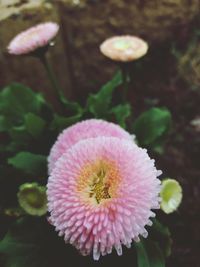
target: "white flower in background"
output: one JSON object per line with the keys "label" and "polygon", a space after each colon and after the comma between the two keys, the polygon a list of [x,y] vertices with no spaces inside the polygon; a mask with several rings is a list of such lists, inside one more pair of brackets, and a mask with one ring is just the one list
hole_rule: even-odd
{"label": "white flower in background", "polygon": [[177,180],[171,179],[166,179],[162,181],[160,196],[161,196],[161,209],[167,214],[171,213],[177,210],[182,200],[182,189],[180,185]]}

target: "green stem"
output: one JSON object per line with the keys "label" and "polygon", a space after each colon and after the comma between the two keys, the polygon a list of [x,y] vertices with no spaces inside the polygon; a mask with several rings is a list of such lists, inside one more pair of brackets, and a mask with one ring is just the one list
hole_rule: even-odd
{"label": "green stem", "polygon": [[122,65],[121,68],[122,73],[123,87],[123,103],[126,103],[127,101],[128,91],[129,75],[128,67],[126,63]]}
{"label": "green stem", "polygon": [[61,90],[58,84],[57,80],[51,67],[50,64],[47,59],[45,53],[44,54],[39,57],[39,58],[43,65],[46,71],[48,77],[51,83],[52,87],[54,91],[54,93],[58,100],[60,101],[60,96]]}

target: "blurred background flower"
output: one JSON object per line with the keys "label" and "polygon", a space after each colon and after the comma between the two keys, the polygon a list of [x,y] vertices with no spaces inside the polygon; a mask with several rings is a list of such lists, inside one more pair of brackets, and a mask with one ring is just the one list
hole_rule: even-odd
{"label": "blurred background flower", "polygon": [[46,189],[44,186],[41,186],[36,183],[25,183],[19,187],[19,190],[17,195],[18,199],[20,205],[27,214],[34,216],[41,216],[46,214],[47,210],[47,206]]}
{"label": "blurred background flower", "polygon": [[32,53],[39,49],[46,47],[47,47],[57,34],[59,27],[57,23],[49,22],[45,22],[47,23],[42,23],[28,29],[20,33],[15,37],[11,41],[9,45],[8,46],[8,51],[10,54],[17,55],[23,55]]}
{"label": "blurred background flower", "polygon": [[125,35],[126,36],[116,36],[109,38],[102,43],[100,47],[100,51],[107,57],[115,61],[122,62],[129,62],[138,59],[143,56],[147,53],[148,47],[147,43],[145,41],[138,37]]}
{"label": "blurred background flower", "polygon": [[177,210],[182,200],[182,189],[180,185],[177,180],[171,179],[166,179],[162,181],[161,192],[160,191],[161,201],[161,209],[167,214],[171,213]]}

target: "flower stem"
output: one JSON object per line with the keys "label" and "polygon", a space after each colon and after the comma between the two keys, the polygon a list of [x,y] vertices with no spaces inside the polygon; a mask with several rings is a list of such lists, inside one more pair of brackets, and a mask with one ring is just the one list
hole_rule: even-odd
{"label": "flower stem", "polygon": [[60,102],[60,93],[61,91],[56,78],[52,69],[48,60],[47,59],[45,54],[44,54],[39,57],[39,58],[43,65],[45,69],[50,82],[51,82],[52,87],[54,91],[55,96],[57,97]]}
{"label": "flower stem", "polygon": [[122,76],[123,84],[123,103],[126,103],[127,102],[128,90],[129,77],[128,64],[124,63],[126,64],[121,65]]}

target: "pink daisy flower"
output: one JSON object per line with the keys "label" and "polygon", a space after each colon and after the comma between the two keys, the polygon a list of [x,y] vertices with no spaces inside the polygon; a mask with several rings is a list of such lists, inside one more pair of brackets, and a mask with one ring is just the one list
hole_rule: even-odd
{"label": "pink daisy flower", "polygon": [[101,255],[105,255],[111,253],[114,247],[118,255],[122,255],[122,245],[130,247],[133,240],[138,241],[140,235],[147,238],[147,232],[144,226],[152,224],[150,217],[156,216],[150,209],[159,208],[159,202],[160,182],[156,177],[162,173],[156,170],[154,164],[154,160],[150,159],[145,149],[141,149],[130,141],[113,137],[100,137],[84,140],[79,142],[73,146],[57,161],[54,170],[49,178],[47,187],[48,207],[50,214],[50,221],[54,225],[60,236],[64,236],[64,240],[74,246],[80,251],[82,255],[88,255],[92,252],[94,260],[98,260]]}
{"label": "pink daisy flower", "polygon": [[102,43],[100,47],[100,51],[107,57],[115,61],[124,62],[134,61],[134,60],[138,59],[146,54],[148,49],[148,45],[145,41],[138,37],[126,35],[124,36],[117,36],[109,38]]}
{"label": "pink daisy flower", "polygon": [[94,119],[90,119],[78,123],[64,130],[58,137],[58,139],[53,146],[50,152],[49,159],[48,157],[48,162],[49,174],[54,169],[55,163],[61,155],[65,152],[72,146],[79,141],[85,139],[94,137],[105,136],[109,137],[111,136],[125,139],[130,140],[134,140],[133,136],[132,136],[122,128],[119,126],[113,123],[101,120]]}
{"label": "pink daisy flower", "polygon": [[39,24],[24,31],[17,35],[10,43],[8,47],[8,52],[11,54],[17,55],[21,55],[28,54],[35,51],[36,49],[47,46],[56,35],[59,29],[59,25],[56,23],[51,22],[47,22],[45,23]]}

